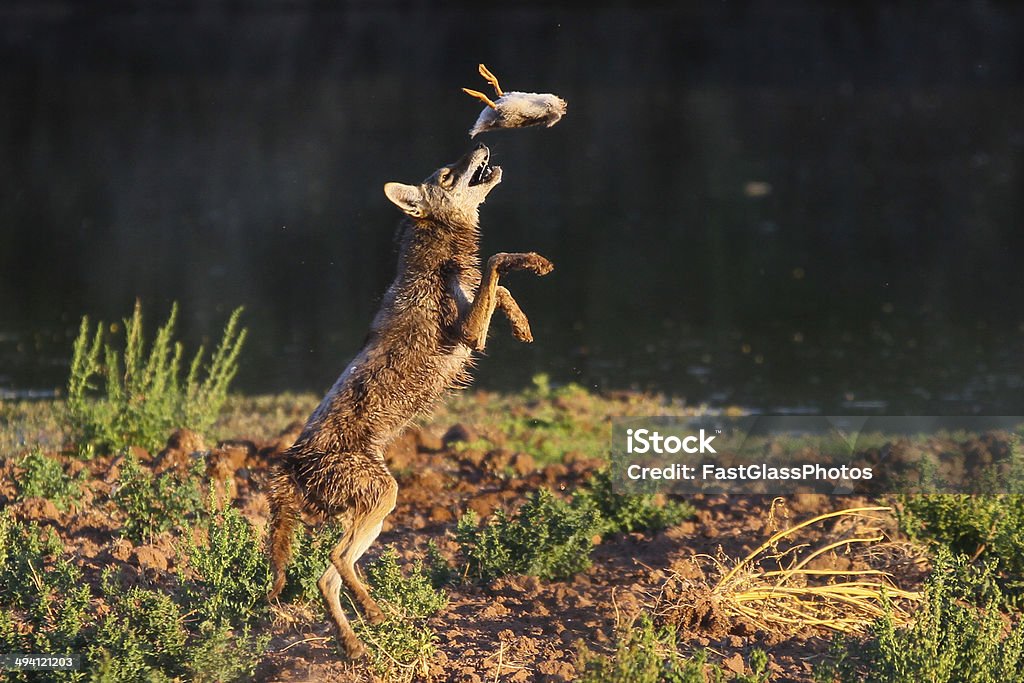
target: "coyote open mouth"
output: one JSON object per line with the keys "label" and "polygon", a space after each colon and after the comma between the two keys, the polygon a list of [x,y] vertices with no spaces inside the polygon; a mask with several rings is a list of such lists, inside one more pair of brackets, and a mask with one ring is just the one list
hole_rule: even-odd
{"label": "coyote open mouth", "polygon": [[486,155],[474,171],[469,181],[468,186],[472,187],[490,181],[498,167],[488,165],[489,155]]}

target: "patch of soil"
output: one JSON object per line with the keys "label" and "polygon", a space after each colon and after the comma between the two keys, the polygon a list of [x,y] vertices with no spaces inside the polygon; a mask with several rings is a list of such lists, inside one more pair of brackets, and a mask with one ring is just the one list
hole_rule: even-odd
{"label": "patch of soil", "polygon": [[[776,680],[811,681],[810,661],[828,648],[827,633],[767,631],[759,625],[728,616],[709,587],[715,557],[743,558],[775,531],[819,513],[871,502],[859,497],[792,496],[780,507],[770,497],[698,495],[688,499],[697,509],[696,519],[657,534],[619,534],[594,548],[592,566],[569,580],[548,582],[527,576],[505,577],[484,585],[460,584],[450,588],[450,605],[428,622],[438,635],[438,655],[429,668],[432,681],[571,681],[577,676],[577,642],[599,652],[613,648],[618,627],[644,611],[677,628],[688,648],[709,648],[713,659],[738,672],[754,646],[767,649]],[[539,466],[530,455],[502,448],[486,451],[475,448],[478,436],[471,426],[456,423],[441,436],[435,431],[412,429],[390,449],[386,458],[400,485],[398,504],[368,556],[376,557],[386,545],[394,545],[405,563],[423,557],[431,540],[448,559],[457,560],[458,549],[452,534],[458,516],[469,509],[484,517],[498,509],[513,510],[529,493],[543,486],[568,493],[583,483],[602,463],[579,454],[568,453],[562,463]],[[61,513],[48,500],[32,499],[12,505],[15,515],[54,526],[94,586],[102,569],[113,564],[126,570],[129,582],[174,581],[175,554],[173,538],[165,534],[142,546],[119,538],[119,523],[102,502],[119,475],[120,459],[106,457],[87,462],[91,500],[100,501],[87,509]],[[269,508],[260,487],[274,456],[292,444],[302,426],[296,422],[277,437],[258,442],[238,438],[209,447],[194,434],[177,431],[149,466],[158,471],[188,467],[196,452],[208,452],[208,473],[214,480],[231,482],[234,504],[260,528],[265,528]],[[314,604],[306,612],[272,621],[270,649],[258,668],[258,681],[373,681],[365,665],[342,661],[325,613]],[[874,552],[870,566],[894,569],[902,586],[912,589],[921,580],[925,568],[896,553]],[[843,533],[849,521],[838,519],[811,530],[806,538],[812,542]],[[820,560],[828,568],[861,568],[865,561],[833,556]],[[7,500],[15,492],[0,478],[0,499]],[[55,454],[71,467],[71,455]],[[5,472],[10,470],[10,461],[0,463]]]}

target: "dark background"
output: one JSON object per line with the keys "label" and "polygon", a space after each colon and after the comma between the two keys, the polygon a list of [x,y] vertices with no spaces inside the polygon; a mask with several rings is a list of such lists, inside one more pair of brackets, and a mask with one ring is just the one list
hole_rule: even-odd
{"label": "dark background", "polygon": [[206,335],[216,337],[232,307],[244,304],[251,334],[236,387],[247,392],[324,391],[355,353],[394,268],[393,234],[399,215],[380,191],[386,181],[416,182],[470,148],[466,132],[481,108],[458,88],[485,88],[475,68],[483,60],[508,88],[554,92],[569,100],[569,114],[557,127],[484,135],[506,178],[483,207],[484,251],[537,250],[558,265],[547,279],[511,275],[507,283],[531,319],[537,343],[519,346],[498,319],[476,385],[519,389],[537,372],[595,387],[652,389],[712,405],[737,404],[773,412],[1024,413],[1024,287],[1021,177],[1024,146],[1024,11],[1010,3],[829,3],[768,1],[596,6],[584,12],[502,3],[456,5],[267,3],[246,10],[229,3],[117,5],[6,2],[0,11],[0,393],[20,397],[61,387],[80,315],[116,322],[141,298],[151,330],[180,301],[180,333],[193,349]]}

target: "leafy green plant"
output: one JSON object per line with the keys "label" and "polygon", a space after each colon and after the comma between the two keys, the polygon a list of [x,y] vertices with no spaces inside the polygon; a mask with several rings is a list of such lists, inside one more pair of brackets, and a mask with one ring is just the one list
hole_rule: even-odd
{"label": "leafy green plant", "polygon": [[360,620],[356,627],[361,637],[369,644],[375,670],[386,680],[410,680],[427,675],[429,664],[436,650],[436,634],[424,621],[444,608],[448,602],[448,594],[434,588],[428,572],[421,561],[416,561],[408,572],[403,572],[399,565],[397,552],[393,546],[386,549],[379,558],[367,565],[366,576],[374,597],[388,616],[384,623],[375,626]]}
{"label": "leafy green plant", "polygon": [[995,571],[1003,589],[1001,594],[1006,604],[1019,605],[1024,598],[1024,494],[985,495],[949,494],[902,496],[898,517],[901,529],[912,538],[926,541],[955,555],[966,555],[989,565]]}
{"label": "leafy green plant", "polygon": [[215,495],[212,489],[207,502],[206,543],[197,543],[193,534],[186,534],[182,549],[195,575],[185,588],[189,603],[194,611],[217,626],[246,623],[263,613],[265,600],[270,581],[269,569],[258,534],[251,522],[230,506],[221,511],[216,510]]}
{"label": "leafy green plant", "polygon": [[436,589],[428,571],[421,560],[416,560],[408,573],[404,574],[398,563],[398,555],[394,546],[389,546],[377,559],[369,564],[366,569],[366,579],[373,588],[376,597],[390,604],[406,618],[426,618],[440,611],[447,605],[448,597],[444,592]]}
{"label": "leafy green plant", "polygon": [[486,581],[508,574],[529,574],[545,579],[566,578],[589,566],[594,536],[601,531],[602,519],[596,507],[585,502],[574,506],[557,498],[548,489],[541,489],[529,496],[516,513],[510,516],[499,509],[485,525],[479,526],[477,515],[471,511],[463,515],[457,523],[456,538],[466,562],[466,574]]}
{"label": "leafy green plant", "polygon": [[673,500],[660,500],[656,494],[620,494],[613,491],[612,480],[609,470],[604,469],[595,473],[583,488],[576,492],[573,499],[573,505],[583,505],[596,507],[604,520],[603,529],[604,534],[643,531],[658,531],[677,524],[694,516],[695,512],[693,507],[687,503]]}
{"label": "leafy green plant", "polygon": [[[34,523],[23,523],[15,520],[8,510],[0,513],[0,652],[43,652],[57,654],[79,652],[84,642],[84,630],[88,622],[91,594],[88,586],[83,583],[81,571],[63,556],[63,544],[53,529],[41,529]],[[28,680],[18,673],[10,680]]]}
{"label": "leafy green plant", "polygon": [[196,515],[202,508],[202,496],[200,484],[205,475],[205,462],[201,459],[194,461],[189,471],[183,474],[171,469],[157,476],[142,466],[133,454],[127,452],[121,465],[118,485],[111,495],[113,501],[125,514],[121,532],[135,542],[147,541],[160,532],[184,526],[188,518]]}
{"label": "leafy green plant", "polygon": [[182,680],[219,682],[251,679],[256,665],[269,640],[269,636],[253,637],[246,627],[233,632],[231,624],[204,620],[194,628],[189,628],[193,622],[169,594],[136,586],[123,590],[113,578],[111,572],[104,572],[103,587],[109,611],[99,624],[87,650],[87,660],[94,668],[91,679],[108,683]]}
{"label": "leafy green plant", "polygon": [[299,525],[293,543],[292,561],[286,571],[286,585],[281,596],[282,600],[291,602],[298,601],[304,602],[319,601],[321,597],[317,582],[330,562],[329,554],[339,543],[344,530],[340,524],[333,522],[327,522],[319,528],[313,531],[307,530],[304,525]]}
{"label": "leafy green plant", "polygon": [[154,451],[174,428],[185,427],[203,433],[212,426],[227,396],[227,389],[238,370],[238,357],[247,334],[245,329],[237,329],[242,308],[236,309],[229,318],[221,340],[207,365],[203,366],[204,349],[200,347],[190,364],[183,382],[181,376],[182,344],[172,341],[178,306],[173,304],[167,322],[159,328],[148,352],[144,341],[141,305],[137,300],[132,316],[124,320],[125,340],[123,351],[119,353],[105,342],[102,322],[91,334],[88,318],[83,316],[78,336],[74,344],[68,386],[67,408],[71,423],[80,442],[104,449],[116,450],[133,444]]}
{"label": "leafy green plant", "polygon": [[577,655],[577,670],[579,683],[702,683],[731,681],[735,683],[766,683],[769,679],[766,654],[761,650],[753,650],[748,658],[752,675],[728,675],[718,665],[708,664],[706,652],[702,650],[689,657],[679,653],[676,633],[672,627],[656,627],[649,616],[644,614],[620,632],[615,651],[609,656],[594,653],[581,643]]}
{"label": "leafy green plant", "polygon": [[16,463],[22,470],[21,476],[16,481],[18,499],[37,497],[48,498],[60,511],[65,511],[76,502],[81,494],[80,483],[84,477],[84,472],[74,479],[68,475],[59,461],[46,455],[38,448],[27,454]]}
{"label": "leafy green plant", "polygon": [[[924,602],[915,613],[915,620],[908,626],[898,626],[890,606],[874,627],[872,637],[866,642],[837,638],[833,643],[829,659],[817,667],[814,678],[823,683],[852,683],[866,680],[884,683],[912,683],[920,680],[935,683],[993,683],[1020,679],[1020,673],[1024,666],[1024,623],[1020,622],[1008,629],[997,607],[1001,601],[990,571],[972,568],[966,558],[953,559],[947,550],[941,550],[926,585]],[[989,595],[986,604],[980,609],[970,604],[979,595]]]}
{"label": "leafy green plant", "polygon": [[431,582],[434,588],[439,588],[452,582],[454,576],[454,572],[452,567],[448,560],[444,557],[434,541],[430,540],[427,545],[427,552],[426,563]]}
{"label": "leafy green plant", "polygon": [[121,593],[108,572],[104,574],[103,588],[109,611],[99,625],[89,647],[88,659],[97,664],[98,679],[106,681],[156,680],[169,680],[168,676],[182,673],[187,646],[188,633],[180,607],[165,593],[133,587]]}

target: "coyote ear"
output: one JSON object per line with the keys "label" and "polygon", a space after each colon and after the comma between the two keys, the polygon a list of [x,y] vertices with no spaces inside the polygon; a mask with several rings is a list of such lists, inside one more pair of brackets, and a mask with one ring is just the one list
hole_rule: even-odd
{"label": "coyote ear", "polygon": [[424,216],[425,212],[422,193],[419,187],[394,182],[390,182],[384,185],[384,192],[388,199],[404,212],[410,216],[416,218]]}

